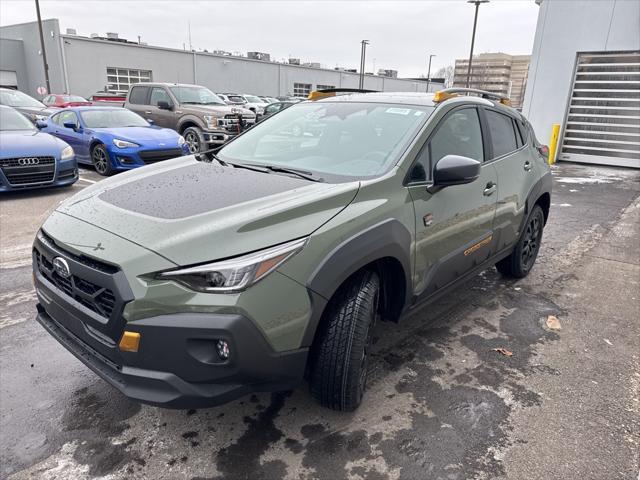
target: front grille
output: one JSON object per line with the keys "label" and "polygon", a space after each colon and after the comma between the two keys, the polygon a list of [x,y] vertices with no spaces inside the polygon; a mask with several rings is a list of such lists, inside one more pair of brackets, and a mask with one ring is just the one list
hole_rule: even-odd
{"label": "front grille", "polygon": [[67,295],[90,310],[105,318],[109,318],[113,311],[116,301],[113,291],[90,282],[76,275],[72,275],[67,278],[60,276],[55,270],[52,263],[36,249],[34,251],[38,270],[46,279]]}
{"label": "front grille", "polygon": [[145,164],[153,163],[174,158],[179,157],[183,155],[182,149],[167,149],[165,150],[153,150],[143,151],[139,153],[139,155]]}
{"label": "front grille", "polygon": [[22,157],[18,158],[0,159],[0,166],[10,185],[15,186],[50,183],[54,180],[55,170],[55,161],[54,157]]}

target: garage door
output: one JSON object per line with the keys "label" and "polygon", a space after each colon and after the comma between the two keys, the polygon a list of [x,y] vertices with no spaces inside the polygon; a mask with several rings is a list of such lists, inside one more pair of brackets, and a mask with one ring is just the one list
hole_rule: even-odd
{"label": "garage door", "polygon": [[627,52],[583,53],[578,55],[575,76],[563,133],[562,146],[558,158],[562,160],[579,162],[640,168],[640,50]]}
{"label": "garage door", "polygon": [[10,71],[0,70],[0,87],[12,88],[17,89],[17,76],[15,71]]}

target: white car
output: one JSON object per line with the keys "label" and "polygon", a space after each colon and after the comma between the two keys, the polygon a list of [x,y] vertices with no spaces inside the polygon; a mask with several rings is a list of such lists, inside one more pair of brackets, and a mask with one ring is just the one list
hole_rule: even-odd
{"label": "white car", "polygon": [[258,115],[264,115],[264,109],[269,103],[264,101],[258,97],[254,95],[241,94],[241,96],[245,99],[246,103],[242,106],[252,111]]}

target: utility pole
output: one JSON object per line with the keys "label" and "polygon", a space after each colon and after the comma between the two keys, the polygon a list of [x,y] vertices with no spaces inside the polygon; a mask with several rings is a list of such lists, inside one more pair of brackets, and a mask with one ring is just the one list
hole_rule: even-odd
{"label": "utility pole", "polygon": [[365,65],[366,47],[369,43],[369,41],[367,40],[362,40],[361,43],[361,54],[360,69],[359,88],[361,91],[364,87],[364,75]]}
{"label": "utility pole", "polygon": [[467,75],[466,86],[468,89],[470,86],[470,79],[473,53],[478,14],[479,7],[481,3],[488,3],[490,0],[467,0],[467,3],[475,4],[475,11],[473,29],[472,34],[470,54],[469,58]]}
{"label": "utility pole", "polygon": [[49,69],[47,61],[46,54],[41,16],[40,11],[39,4],[39,0],[35,0],[36,9],[39,32],[41,47],[44,69],[45,78],[47,93],[51,93],[50,83],[49,76]]}
{"label": "utility pole", "polygon": [[427,87],[426,91],[427,93],[429,92],[430,84],[430,77],[431,67],[432,57],[433,57],[437,56],[434,54],[430,54],[429,57],[428,67],[427,82]]}

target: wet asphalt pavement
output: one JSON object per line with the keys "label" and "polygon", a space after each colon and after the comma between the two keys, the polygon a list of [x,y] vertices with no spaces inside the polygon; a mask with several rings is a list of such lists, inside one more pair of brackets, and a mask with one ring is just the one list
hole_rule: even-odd
{"label": "wet asphalt pavement", "polygon": [[[0,242],[2,247],[0,297],[0,478],[77,479],[89,478],[220,479],[550,479],[639,479],[640,437],[640,171],[562,164],[554,168],[554,193],[540,257],[530,277],[519,281],[506,281],[492,268],[442,299],[404,319],[402,323],[378,325],[371,373],[372,383],[359,410],[349,415],[319,408],[303,386],[292,392],[252,395],[221,407],[198,410],[166,410],[132,403],[82,365],[34,321],[35,299],[31,286],[30,245],[39,224],[58,201],[99,179],[93,171],[82,171],[83,180],[71,189],[5,196],[0,201]],[[561,330],[548,329],[545,321],[550,314],[559,318]],[[512,357],[495,352],[496,348],[508,349]]]}

